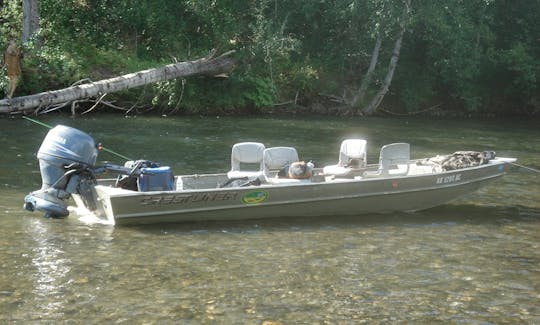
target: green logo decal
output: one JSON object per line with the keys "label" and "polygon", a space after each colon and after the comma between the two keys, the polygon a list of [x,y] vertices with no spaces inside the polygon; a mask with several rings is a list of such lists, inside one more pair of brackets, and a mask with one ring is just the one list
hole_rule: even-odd
{"label": "green logo decal", "polygon": [[268,192],[264,191],[252,191],[245,193],[242,197],[242,202],[246,204],[258,204],[263,202],[269,197]]}

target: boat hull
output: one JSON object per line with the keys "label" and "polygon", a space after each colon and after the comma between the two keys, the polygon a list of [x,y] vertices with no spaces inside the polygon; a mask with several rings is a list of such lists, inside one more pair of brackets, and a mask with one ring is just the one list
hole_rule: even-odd
{"label": "boat hull", "polygon": [[475,191],[503,175],[508,164],[504,161],[493,161],[486,165],[439,173],[421,175],[365,179],[343,179],[325,180],[318,182],[302,182],[244,187],[183,190],[168,192],[127,192],[99,184],[95,189],[99,214],[118,225],[216,220],[217,221],[254,219],[280,217],[301,217],[324,216],[359,215],[370,213],[382,213],[398,211],[414,211],[434,207]]}

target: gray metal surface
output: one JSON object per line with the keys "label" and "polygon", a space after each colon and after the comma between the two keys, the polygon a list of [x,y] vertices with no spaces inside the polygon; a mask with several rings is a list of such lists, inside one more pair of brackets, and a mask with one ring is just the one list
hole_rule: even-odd
{"label": "gray metal surface", "polygon": [[[473,192],[504,174],[506,163],[502,161],[493,161],[486,165],[441,173],[410,176],[387,177],[363,179],[341,179],[326,181],[228,188],[192,189],[168,192],[149,192],[145,193],[122,191],[105,186],[96,186],[96,193],[100,197],[99,204],[102,215],[114,220],[116,224],[126,224],[176,222],[203,220],[236,220],[279,217],[333,216],[420,210],[442,204],[463,195]],[[203,177],[204,184],[212,184],[212,176],[215,183],[222,179],[222,174]]]}

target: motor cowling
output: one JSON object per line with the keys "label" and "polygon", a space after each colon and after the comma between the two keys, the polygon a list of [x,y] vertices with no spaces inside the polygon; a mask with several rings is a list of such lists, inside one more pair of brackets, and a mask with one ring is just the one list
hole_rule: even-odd
{"label": "motor cowling", "polygon": [[65,200],[69,198],[70,194],[78,192],[81,178],[89,178],[88,171],[94,166],[96,161],[98,152],[96,144],[93,138],[87,134],[77,129],[61,125],[58,125],[49,131],[44,140],[38,152],[37,157],[39,161],[40,171],[42,178],[42,186],[40,190],[31,193],[25,197],[25,201],[24,208],[30,211],[37,209],[45,212],[47,217],[65,217],[69,214]]}

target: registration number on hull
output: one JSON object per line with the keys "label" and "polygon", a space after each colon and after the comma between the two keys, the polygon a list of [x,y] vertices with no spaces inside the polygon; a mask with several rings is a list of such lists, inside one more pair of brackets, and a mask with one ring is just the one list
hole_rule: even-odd
{"label": "registration number on hull", "polygon": [[436,181],[436,184],[445,184],[457,182],[461,180],[461,174],[453,174],[455,175],[451,175],[442,177],[438,177]]}

